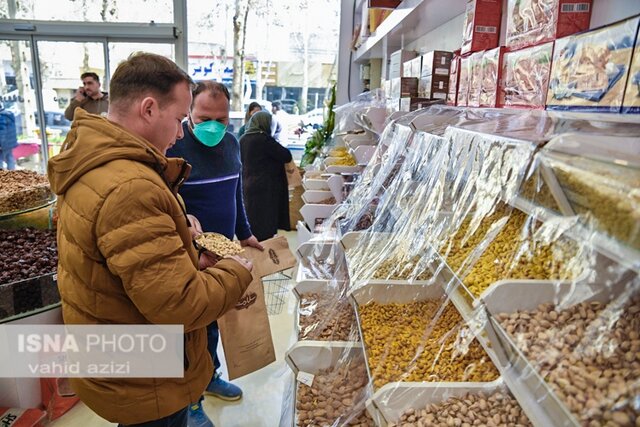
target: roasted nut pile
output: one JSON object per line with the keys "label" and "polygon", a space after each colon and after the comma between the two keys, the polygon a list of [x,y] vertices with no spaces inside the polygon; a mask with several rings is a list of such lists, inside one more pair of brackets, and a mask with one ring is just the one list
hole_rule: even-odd
{"label": "roasted nut pile", "polygon": [[335,197],[331,197],[324,199],[317,202],[317,204],[320,204],[333,205],[337,203]]}
{"label": "roasted nut pile", "polygon": [[359,308],[361,326],[370,368],[376,388],[395,381],[462,382],[460,381],[481,382],[493,381],[499,377],[498,372],[476,339],[468,343],[470,332],[464,328],[465,322],[452,304],[448,304],[436,319],[442,300],[427,300],[408,304],[382,304],[371,302]]}
{"label": "roasted nut pile", "polygon": [[362,361],[353,360],[345,365],[338,368],[322,370],[316,375],[311,387],[301,383],[298,384],[296,407],[297,413],[297,426],[304,427],[308,426],[325,427],[340,425],[347,425],[355,427],[371,427],[375,425],[364,409],[364,403],[366,396],[364,388],[368,382],[366,369]]}
{"label": "roasted nut pile", "polygon": [[[575,243],[566,239],[557,239],[552,244],[536,241],[533,235],[533,221],[524,213],[518,210],[513,210],[506,224],[478,259],[469,273],[463,280],[473,295],[478,296],[493,283],[501,279],[533,279],[550,280],[554,279],[573,280],[582,272],[583,264],[576,258],[577,248]],[[492,224],[504,214],[500,210],[485,219],[472,237],[465,244],[461,244],[468,226],[468,220],[464,223],[454,237],[454,245],[447,258],[447,262],[454,271],[458,270],[466,258],[485,236]]]}
{"label": "roasted nut pile", "polygon": [[640,426],[640,408],[637,403],[640,392],[640,296],[636,295],[623,308],[612,302],[607,306],[597,302],[577,304],[565,310],[557,311],[552,304],[540,305],[536,311],[498,315],[497,319],[514,340],[516,344],[569,409],[584,426]]}
{"label": "roasted nut pile", "polygon": [[334,275],[336,268],[335,264],[331,264],[325,260],[318,259],[314,257],[305,260],[299,264],[299,268],[302,270],[303,274],[306,278],[313,279],[324,279],[328,280],[334,277]]}
{"label": "roasted nut pile", "polygon": [[614,171],[613,166],[608,165],[606,169],[598,162],[587,159],[580,159],[581,167],[573,167],[568,164],[557,165],[553,170],[576,213],[588,215],[596,220],[599,227],[608,233],[635,248],[640,250],[640,191],[640,175],[636,170],[632,172],[624,167]]}
{"label": "roasted nut pile", "polygon": [[329,294],[306,293],[300,295],[300,301],[299,314],[300,324],[299,339],[304,340],[335,341],[355,341],[359,340],[356,321],[352,306],[346,298],[338,298],[337,296]]}
{"label": "roasted nut pile", "polygon": [[453,397],[439,403],[431,404],[420,410],[410,409],[402,415],[400,421],[396,423],[390,423],[388,427],[423,427],[434,426],[441,427],[458,426],[462,427],[481,426],[511,426],[524,427],[532,425],[515,399],[509,393],[497,392],[487,396],[481,393],[469,393],[462,397]]}
{"label": "roasted nut pile", "polygon": [[197,243],[209,251],[219,256],[225,256],[236,255],[244,251],[238,242],[229,240],[223,235],[216,233],[207,232],[202,234],[195,239]]}
{"label": "roasted nut pile", "polygon": [[9,171],[0,169],[0,213],[7,213],[26,209],[38,206],[47,201],[52,195],[47,177],[32,171],[20,170]]}
{"label": "roasted nut pile", "polygon": [[56,272],[57,266],[57,253],[56,234],[55,230],[39,230],[27,228],[18,230],[0,230],[0,285]]}

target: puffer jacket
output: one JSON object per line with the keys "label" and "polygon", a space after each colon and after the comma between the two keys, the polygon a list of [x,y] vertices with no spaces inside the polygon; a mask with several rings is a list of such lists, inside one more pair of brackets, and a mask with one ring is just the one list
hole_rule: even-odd
{"label": "puffer jacket", "polygon": [[59,253],[58,280],[64,323],[69,324],[183,324],[185,331],[185,369],[183,378],[84,378],[71,380],[72,386],[83,402],[99,415],[113,423],[134,424],[162,418],[178,411],[200,398],[213,373],[212,361],[207,349],[206,326],[235,305],[251,282],[251,274],[234,260],[222,260],[213,268],[199,271],[185,213],[176,195],[178,187],[188,174],[190,167],[183,159],[168,159],[149,143],[104,118],[79,110],[61,152],[49,161],[48,172],[51,187],[58,196],[58,249]]}

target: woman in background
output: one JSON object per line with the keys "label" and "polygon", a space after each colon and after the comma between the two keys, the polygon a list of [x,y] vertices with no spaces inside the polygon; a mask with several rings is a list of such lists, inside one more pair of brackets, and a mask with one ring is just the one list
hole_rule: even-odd
{"label": "woman in background", "polygon": [[243,135],[245,133],[246,127],[249,121],[253,115],[257,112],[262,111],[262,109],[261,105],[257,102],[251,102],[248,106],[246,111],[244,123],[239,130],[237,134],[237,138],[240,139]]}
{"label": "woman in background", "polygon": [[288,194],[288,185],[284,165],[292,160],[292,154],[272,137],[272,116],[268,112],[260,111],[253,115],[248,123],[246,131],[240,140],[241,157],[243,166],[243,180],[245,208],[251,228],[255,237],[261,242],[274,236],[278,229],[290,230]]}

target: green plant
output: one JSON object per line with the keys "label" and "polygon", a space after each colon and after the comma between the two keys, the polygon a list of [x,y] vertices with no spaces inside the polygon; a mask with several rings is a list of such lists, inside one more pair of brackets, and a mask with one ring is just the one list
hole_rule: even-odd
{"label": "green plant", "polygon": [[324,146],[331,137],[335,126],[335,112],[333,111],[336,101],[336,87],[335,85],[331,88],[329,101],[325,104],[328,112],[322,127],[316,130],[306,143],[305,147],[305,151],[301,160],[300,166],[303,167],[312,164]]}

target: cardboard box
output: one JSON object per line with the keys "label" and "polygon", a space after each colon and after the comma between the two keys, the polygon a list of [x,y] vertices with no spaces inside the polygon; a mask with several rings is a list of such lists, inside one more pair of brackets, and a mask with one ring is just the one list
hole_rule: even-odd
{"label": "cardboard box", "polygon": [[417,97],[418,93],[418,78],[407,78],[404,77],[400,78],[396,78],[391,80],[391,99],[398,99],[404,97]]}
{"label": "cardboard box", "polygon": [[467,106],[472,107],[480,107],[480,100],[482,80],[482,63],[484,52],[476,52],[469,57],[469,80],[468,97]]}
{"label": "cardboard box", "polygon": [[592,0],[540,0],[534,1],[508,0],[507,4],[506,45],[512,50],[540,44],[587,30],[589,29],[592,7]]}
{"label": "cardboard box", "polygon": [[403,77],[413,77],[420,78],[421,73],[422,59],[421,55],[415,58],[407,61],[403,64]]}
{"label": "cardboard box", "polygon": [[416,53],[412,51],[402,50],[398,50],[390,55],[389,75],[389,79],[393,79],[403,77],[403,64],[408,61],[416,57]]}
{"label": "cardboard box", "polygon": [[375,8],[371,8],[373,9],[369,9],[369,34],[374,34],[382,22],[391,14],[391,10],[385,9]]}
{"label": "cardboard box", "polygon": [[420,77],[424,78],[433,74],[443,76],[449,76],[450,72],[451,61],[453,54],[452,52],[442,51],[432,51],[422,55],[422,61]]}
{"label": "cardboard box", "polygon": [[447,99],[447,105],[456,105],[458,88],[459,77],[460,63],[460,50],[454,52],[451,63],[449,82],[449,89]]}
{"label": "cardboard box", "polygon": [[604,112],[620,112],[625,90],[640,18],[635,17],[599,29],[557,40],[555,44],[547,100],[547,109]]}
{"label": "cardboard box", "polygon": [[401,5],[402,0],[368,0],[368,7],[371,8],[380,8],[395,9],[400,3]]}
{"label": "cardboard box", "polygon": [[432,99],[417,97],[406,97],[400,99],[400,111],[411,112],[424,108],[439,102]]}
{"label": "cardboard box", "polygon": [[471,72],[471,66],[470,56],[460,58],[459,77],[457,99],[456,106],[467,106],[468,100],[469,91],[469,87]]}
{"label": "cardboard box", "polygon": [[496,107],[499,88],[500,76],[502,72],[502,60],[505,49],[503,46],[484,52],[481,64],[481,72],[482,78],[480,98],[480,107]]}
{"label": "cardboard box", "polygon": [[640,30],[635,43],[635,47],[629,74],[623,102],[622,113],[632,113],[636,114],[640,113]]}
{"label": "cardboard box", "polygon": [[418,96],[427,99],[439,99],[446,100],[449,89],[449,76],[432,75],[425,78],[421,78],[419,81],[418,90]]}
{"label": "cardboard box", "polygon": [[498,107],[538,109],[544,109],[549,81],[553,51],[553,43],[549,42],[542,45],[511,52],[504,53],[502,61],[502,70],[500,81],[497,104]]}
{"label": "cardboard box", "polygon": [[497,47],[499,42],[502,0],[468,0],[466,8],[461,51],[463,55],[467,53],[480,51]]}

